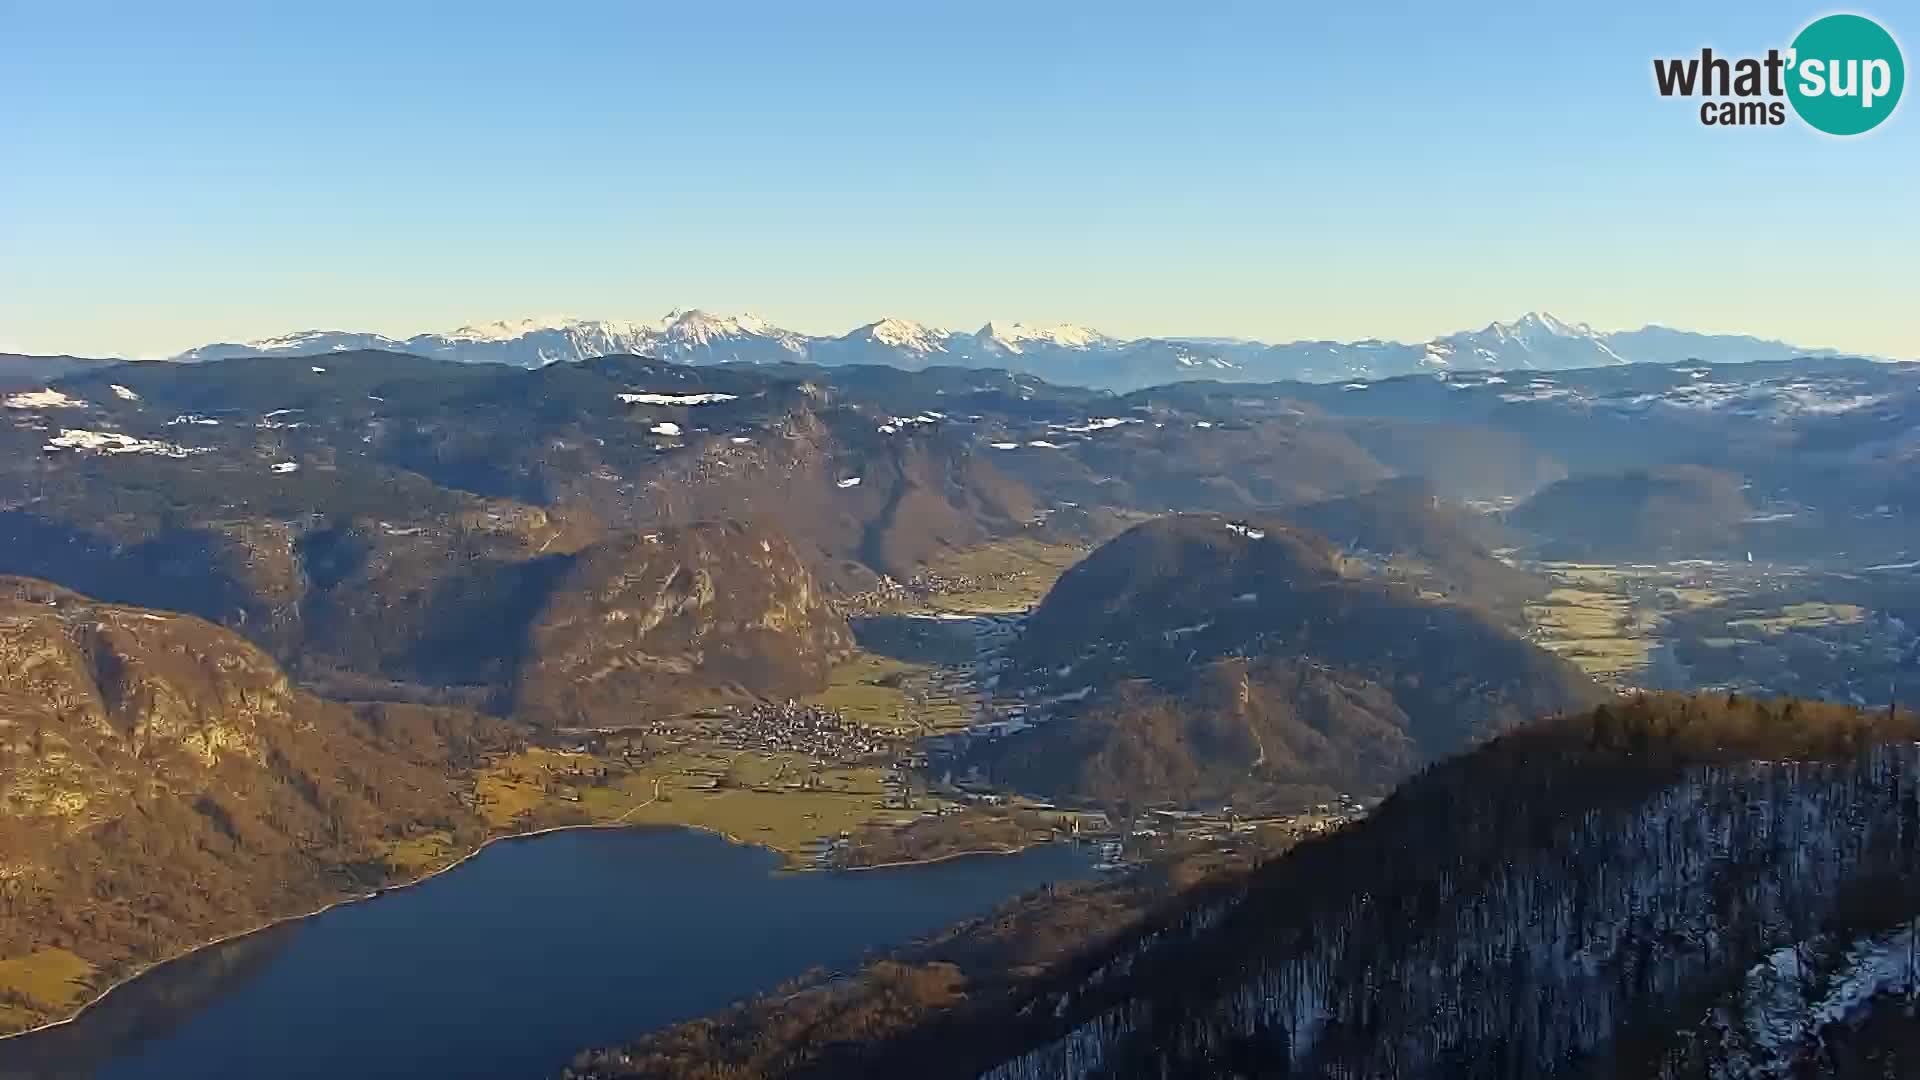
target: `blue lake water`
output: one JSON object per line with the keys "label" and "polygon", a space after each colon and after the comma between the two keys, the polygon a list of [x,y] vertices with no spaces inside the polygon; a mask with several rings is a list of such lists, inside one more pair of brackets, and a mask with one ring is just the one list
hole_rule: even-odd
{"label": "blue lake water", "polygon": [[817,966],[850,971],[869,950],[912,940],[1043,884],[1090,876],[1089,853],[1070,845],[1043,845],[1018,855],[973,857],[926,865],[850,873],[780,873],[775,855],[687,829],[572,831],[494,845],[462,867],[424,883],[204,951],[130,983],[70,1025],[0,1043],[0,1078],[98,1077],[107,1080],[393,1077],[533,1078],[554,1075],[580,1048],[617,1042],[672,1022],[717,1010]]}

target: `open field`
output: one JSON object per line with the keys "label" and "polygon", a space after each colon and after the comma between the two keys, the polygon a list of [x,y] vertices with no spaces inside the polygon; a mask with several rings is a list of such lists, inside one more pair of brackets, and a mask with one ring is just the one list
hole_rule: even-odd
{"label": "open field", "polygon": [[920,730],[931,734],[964,729],[972,723],[975,716],[978,697],[970,676],[958,676],[949,671],[941,671],[930,679],[917,715],[922,723]]}
{"label": "open field", "polygon": [[928,665],[914,663],[863,651],[833,669],[827,689],[804,699],[806,703],[837,710],[850,720],[879,730],[908,733],[917,727],[910,717],[912,698],[905,684],[916,679],[923,680],[933,669]]}
{"label": "open field", "polygon": [[1660,564],[1599,564],[1548,562],[1526,565],[1554,582],[1550,594],[1525,609],[1528,635],[1535,643],[1570,660],[1598,679],[1620,687],[1712,687],[1747,693],[1784,694],[1866,703],[1911,693],[1913,662],[1920,649],[1912,618],[1902,617],[1903,600],[1850,574],[1792,565],[1694,559]]}
{"label": "open field", "polygon": [[934,561],[928,568],[928,577],[974,581],[973,587],[955,591],[937,591],[924,597],[924,610],[939,612],[980,613],[1003,613],[1024,611],[1039,603],[1060,576],[1089,552],[1083,547],[1017,538],[952,552]]}
{"label": "open field", "polygon": [[1529,635],[1538,645],[1571,661],[1596,678],[1619,685],[1638,685],[1646,675],[1672,618],[1722,604],[1747,584],[1738,575],[1741,568],[1711,564],[1615,565],[1594,563],[1546,562],[1525,567],[1548,578],[1555,585],[1548,594],[1523,609]]}
{"label": "open field", "polygon": [[535,746],[500,760],[477,773],[475,787],[480,812],[491,827],[508,830],[524,823],[523,816],[531,814],[558,798],[559,778],[569,776],[578,767],[583,756],[560,753]]}
{"label": "open field", "polygon": [[1865,608],[1850,604],[1833,604],[1821,602],[1800,602],[1777,608],[1777,614],[1736,619],[1726,622],[1727,629],[1752,631],[1768,635],[1779,635],[1794,630],[1805,630],[1858,624],[1864,621],[1868,614]]}
{"label": "open field", "polygon": [[1663,595],[1671,598],[1676,606],[1688,608],[1708,607],[1722,602],[1726,597],[1724,593],[1702,588],[1674,587],[1661,590]]}
{"label": "open field", "polygon": [[465,849],[458,845],[452,834],[444,830],[431,830],[401,839],[387,841],[383,847],[382,855],[388,866],[396,873],[409,876],[421,874],[450,863],[464,854]]}
{"label": "open field", "polygon": [[778,792],[738,789],[713,791],[663,792],[662,800],[632,815],[629,822],[686,825],[710,829],[741,841],[767,846],[794,860],[816,841],[865,825],[906,823],[918,816],[912,812],[879,810],[882,793],[863,796],[845,791],[808,791]]}
{"label": "open field", "polygon": [[1526,621],[1538,645],[1565,658],[1598,678],[1618,678],[1644,668],[1655,642],[1653,632],[1658,627],[1658,616],[1637,611],[1631,598],[1622,591],[1608,591],[1610,583],[1604,575],[1587,572],[1568,578],[1589,587],[1556,587],[1541,600],[1525,608]]}
{"label": "open field", "polygon": [[1568,586],[1594,588],[1604,591],[1611,591],[1619,588],[1626,576],[1620,568],[1604,564],[1548,563],[1541,567],[1550,574],[1555,581]]}
{"label": "open field", "polygon": [[891,795],[886,770],[877,766],[821,765],[799,754],[768,754],[692,746],[665,752],[642,763],[534,749],[499,760],[483,771],[478,784],[482,812],[498,827],[576,823],[685,825],[709,829],[741,841],[767,846],[796,861],[817,841],[861,826],[901,824],[918,818],[920,811],[885,807]]}
{"label": "open field", "polygon": [[[0,961],[0,1030],[36,1023],[49,1012],[62,1012],[93,994],[88,982],[94,971],[93,965],[81,957],[63,949],[54,948]],[[25,998],[34,1003],[32,1007],[23,1007],[18,998]]]}
{"label": "open field", "polygon": [[806,703],[838,711],[850,720],[881,731],[903,735],[923,734],[964,728],[972,721],[973,705],[964,674],[932,664],[909,661],[864,651],[833,669],[828,689],[802,699]]}

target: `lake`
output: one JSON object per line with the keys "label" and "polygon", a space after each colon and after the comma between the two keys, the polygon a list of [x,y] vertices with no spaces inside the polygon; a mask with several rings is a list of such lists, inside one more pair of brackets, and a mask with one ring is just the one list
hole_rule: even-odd
{"label": "lake", "polygon": [[1091,854],[1068,844],[1042,845],[1017,855],[971,857],[930,864],[860,872],[781,873],[776,855],[689,829],[573,830],[495,844],[459,868],[420,884],[202,951],[129,983],[69,1025],[0,1043],[0,1078],[136,1080],[451,1076],[524,1080],[553,1075],[581,1048],[623,1041],[653,1028],[720,1009],[817,966],[849,971],[871,949],[910,941],[1045,883],[1090,877]]}

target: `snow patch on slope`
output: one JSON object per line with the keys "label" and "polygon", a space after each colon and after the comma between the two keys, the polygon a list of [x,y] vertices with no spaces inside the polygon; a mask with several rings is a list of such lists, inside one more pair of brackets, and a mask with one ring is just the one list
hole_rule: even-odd
{"label": "snow patch on slope", "polygon": [[0,406],[14,409],[88,408],[89,403],[83,400],[71,397],[60,391],[48,389],[13,394],[0,399]]}
{"label": "snow patch on slope", "polygon": [[1030,326],[1020,323],[988,322],[979,332],[977,336],[984,346],[1015,354],[1024,352],[1026,346],[1038,345],[1077,350],[1085,350],[1114,343],[1114,339],[1098,331],[1072,324],[1059,324],[1051,326]]}
{"label": "snow patch on slope", "polygon": [[1705,1025],[1719,1039],[1720,1055],[1711,1074],[1717,1080],[1786,1080],[1817,1045],[1828,1024],[1856,1022],[1876,995],[1908,986],[1914,946],[1910,929],[1905,928],[1857,940],[1847,948],[1837,967],[1827,970],[1815,959],[1828,943],[1820,941],[1781,947],[1747,972],[1740,996],[1744,1009],[1716,1008]]}
{"label": "snow patch on slope", "polygon": [[737,395],[723,393],[669,394],[646,392],[638,393],[618,393],[617,398],[626,404],[639,404],[665,406],[695,406],[719,403],[736,400]]}
{"label": "snow patch on slope", "polygon": [[142,454],[175,458],[183,458],[211,452],[211,448],[190,448],[162,441],[142,439],[115,432],[101,432],[79,429],[64,429],[44,445],[47,451],[71,450],[109,455]]}

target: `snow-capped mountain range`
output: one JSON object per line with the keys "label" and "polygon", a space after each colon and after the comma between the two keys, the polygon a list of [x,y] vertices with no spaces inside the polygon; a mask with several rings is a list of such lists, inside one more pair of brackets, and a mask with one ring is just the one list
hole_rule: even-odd
{"label": "snow-capped mountain range", "polygon": [[1052,381],[1120,390],[1191,379],[1251,382],[1290,380],[1325,382],[1374,379],[1426,371],[1563,370],[1645,362],[1736,362],[1837,354],[1746,336],[1703,334],[1654,326],[1628,331],[1601,331],[1539,312],[1421,343],[1301,341],[1282,344],[1204,337],[1121,339],[1076,325],[1034,326],[993,321],[974,332],[941,329],[904,319],[885,318],[838,336],[819,336],[783,329],[753,315],[723,316],[699,310],[676,310],[652,322],[553,318],[500,321],[398,339],[365,332],[310,330],[253,342],[208,344],[180,354],[176,360],[195,361],[259,355],[298,356],[363,349],[398,351],[465,362],[491,362],[527,367],[630,352],[693,364],[750,363],[882,364],[911,370],[939,365],[1003,368],[1040,375]]}

